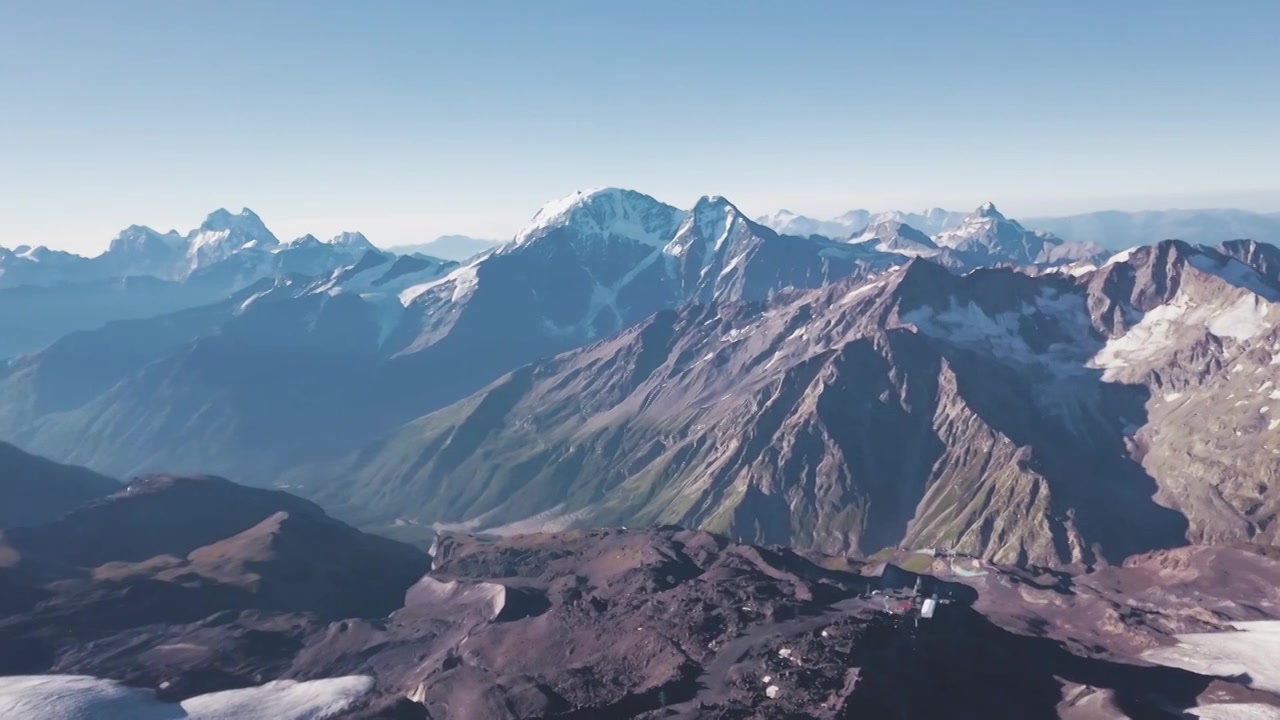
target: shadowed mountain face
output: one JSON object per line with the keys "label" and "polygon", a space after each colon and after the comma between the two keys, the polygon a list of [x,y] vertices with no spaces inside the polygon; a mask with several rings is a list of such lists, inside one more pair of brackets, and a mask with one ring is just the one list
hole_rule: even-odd
{"label": "shadowed mountain face", "polygon": [[1118,561],[1131,554],[1200,541],[1275,539],[1277,502],[1261,479],[1275,473],[1277,441],[1269,424],[1270,367],[1280,335],[1268,252],[1236,244],[1217,250],[1170,242],[1114,258],[1102,267],[1031,276],[1012,270],[979,270],[959,277],[925,260],[869,278],[853,278],[811,291],[778,294],[766,303],[714,303],[658,313],[639,326],[588,347],[516,370],[473,397],[420,419],[337,465],[298,474],[318,500],[363,523],[412,522],[499,532],[665,522],[703,527],[759,542],[790,543],[831,552],[874,552],[885,546],[951,547],[1007,562],[1061,563]]}
{"label": "shadowed mountain face", "polygon": [[78,467],[62,465],[28,454],[9,444],[0,442],[0,529],[41,524],[50,521],[90,500],[111,494],[120,488],[120,484],[112,479]]}
{"label": "shadowed mountain face", "polygon": [[[89,502],[50,522],[6,530],[0,537],[0,616],[0,673],[61,672],[58,657],[85,644],[155,623],[188,623],[226,612],[232,617],[241,612],[303,613],[302,626],[313,621],[306,618],[379,617],[400,606],[405,590],[427,570],[428,557],[409,546],[355,530],[326,516],[315,504],[283,493],[247,488],[219,478],[155,476],[134,481],[114,493]],[[84,654],[96,662],[111,662],[115,651],[96,646]],[[206,650],[217,655],[231,648],[211,647]]]}
{"label": "shadowed mountain face", "polygon": [[[1280,618],[1277,562],[1246,549],[1192,548],[1135,558],[1130,564],[1087,575],[1001,567],[959,557],[898,556],[879,563],[740,544],[707,533],[670,528],[592,531],[496,538],[443,535],[435,542],[433,569],[419,580],[399,576],[400,597],[383,617],[347,618],[272,595],[270,583],[324,577],[324,566],[352,569],[359,533],[305,532],[291,538],[293,519],[318,517],[290,509],[236,535],[188,553],[185,565],[166,557],[140,563],[110,563],[71,581],[18,580],[46,594],[43,603],[0,618],[0,672],[90,674],[157,690],[165,701],[282,678],[302,680],[357,675],[372,677],[373,690],[340,718],[770,718],[774,717],[1162,718],[1208,703],[1241,702],[1280,707],[1280,697],[1247,686],[1249,678],[1221,680],[1181,670],[1136,664],[1143,651],[1174,644],[1173,633],[1222,630],[1232,621]],[[922,596],[942,600],[932,618],[916,618],[910,595],[918,582]],[[370,563],[362,577],[343,577],[347,589],[372,591],[369,580],[391,579]],[[384,548],[358,560],[383,563],[403,551]],[[891,563],[919,564],[933,575],[918,576]]]}

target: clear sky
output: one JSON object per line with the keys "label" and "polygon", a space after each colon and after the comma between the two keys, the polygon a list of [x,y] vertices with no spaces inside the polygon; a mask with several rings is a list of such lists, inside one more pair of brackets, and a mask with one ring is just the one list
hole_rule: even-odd
{"label": "clear sky", "polygon": [[991,198],[1009,215],[1063,214],[1097,209],[1222,206],[1280,211],[1280,3],[1263,0],[984,1],[530,0],[204,0],[0,0],[0,245],[47,244],[87,253],[100,251],[118,230],[132,223],[189,230],[214,208],[251,206],[282,238],[362,229],[376,244],[412,242],[451,232],[506,239],[548,199],[603,184],[631,187],[684,207],[703,194],[722,194],[753,215],[781,208],[826,217],[852,209],[969,208]]}

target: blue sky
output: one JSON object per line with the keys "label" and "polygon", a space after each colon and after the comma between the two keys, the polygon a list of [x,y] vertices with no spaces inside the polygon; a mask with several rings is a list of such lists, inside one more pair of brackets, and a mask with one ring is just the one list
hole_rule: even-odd
{"label": "blue sky", "polygon": [[417,241],[450,232],[508,238],[545,201],[588,186],[625,185],[685,207],[704,194],[723,194],[752,215],[780,208],[827,217],[855,207],[916,209],[933,205],[964,209],[990,199],[1011,215],[1057,214],[1108,208],[1228,206],[1280,211],[1280,42],[1280,4],[1257,1],[902,2],[706,0],[609,2],[578,0],[429,2],[304,0],[173,2],[166,0],[45,0],[4,4],[0,11],[0,206],[8,246],[32,242],[94,253],[130,222],[188,229],[215,207],[252,207],[283,237],[360,229],[381,244]]}

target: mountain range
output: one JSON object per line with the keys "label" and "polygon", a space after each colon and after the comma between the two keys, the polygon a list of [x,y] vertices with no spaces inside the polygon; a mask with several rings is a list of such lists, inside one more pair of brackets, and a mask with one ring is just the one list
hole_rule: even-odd
{"label": "mountain range", "polygon": [[110,321],[150,317],[223,300],[258,280],[295,274],[312,276],[350,265],[376,249],[360,232],[345,232],[324,242],[310,235],[282,244],[248,208],[234,214],[221,208],[185,235],[172,230],[162,233],[145,226],[133,225],[117,234],[103,254],[90,258],[41,247],[0,248],[0,359],[34,351],[73,331],[94,329]]}
{"label": "mountain range", "polygon": [[[1250,239],[1271,244],[1280,244],[1280,213],[1262,213],[1236,209],[1192,209],[1152,211],[1103,211],[1067,216],[1041,216],[1025,218],[1022,222],[1027,227],[1079,242],[1088,242],[1113,251],[1154,243],[1168,239],[1178,239],[1197,244],[1216,244],[1234,239]],[[869,225],[890,222],[904,223],[930,236],[958,228],[967,217],[966,213],[932,208],[918,213],[891,212],[875,213],[865,210],[854,210],[831,220],[819,220],[784,210],[758,217],[756,221],[784,234],[808,236],[814,234],[835,238],[850,237]]]}
{"label": "mountain range", "polygon": [[658,313],[632,329],[575,351],[523,367],[465,401],[426,416],[326,471],[307,470],[319,501],[365,523],[415,522],[498,532],[557,527],[663,523],[702,527],[755,541],[865,554],[887,547],[948,547],[1006,562],[1092,563],[1192,542],[1276,539],[1279,504],[1266,479],[1280,470],[1272,409],[1275,348],[1280,344],[1276,248],[1242,241],[1214,249],[1170,241],[1114,257],[1100,268],[1028,275],[1012,269],[981,269],[959,276],[923,258],[873,276],[851,277],[812,290],[781,293],[764,302],[711,302]]}
{"label": "mountain range", "polygon": [[[0,318],[11,357],[0,369],[0,717],[460,718],[607,717],[1057,717],[1075,720],[1181,717],[1272,717],[1280,706],[1274,649],[1280,585],[1280,387],[1280,247],[1254,239],[1158,239],[1114,252],[1114,237],[1083,237],[1008,218],[989,202],[968,213],[848,215],[849,231],[750,220],[727,198],[705,195],[684,209],[628,189],[577,192],[545,206],[508,242],[460,260],[378,250],[358,233],[280,243],[252,212],[216,212],[189,234],[130,227],[97,259],[24,246],[1,254]],[[1206,224],[1210,236],[1244,227]]]}
{"label": "mountain range", "polygon": [[[704,197],[684,211],[633,191],[609,189],[574,195],[545,207],[509,244],[460,266],[406,255],[396,260],[370,252],[359,263],[318,278],[264,281],[219,304],[68,336],[40,352],[12,362],[0,376],[0,431],[39,452],[125,476],[154,471],[212,472],[264,484],[285,468],[354,451],[415,418],[466,397],[507,372],[630,327],[659,311],[696,303],[763,300],[790,288],[819,288],[845,277],[865,277],[904,262],[909,256],[859,243],[783,236],[753,222],[723,197]],[[1030,233],[992,209],[957,232],[944,253],[950,267],[967,268],[984,262],[1097,260],[1096,249]],[[81,368],[129,337],[132,349],[86,376]],[[1031,256],[1026,249],[1031,240],[1056,248],[1061,256]]]}
{"label": "mountain range", "polygon": [[491,240],[480,239],[462,235],[445,235],[428,242],[388,247],[385,251],[397,254],[420,254],[432,257],[461,262],[466,261],[480,254],[498,247],[501,243]]}
{"label": "mountain range", "polygon": [[463,263],[379,253],[357,235],[326,243],[304,238],[281,251],[251,214],[220,214],[181,241],[200,272],[255,263],[258,254],[345,247],[364,254],[340,268],[264,276],[216,303],[71,333],[0,368],[0,436],[49,457],[122,477],[159,472],[210,473],[297,490],[362,526],[513,528],[670,523],[707,528],[752,541],[866,554],[891,546],[946,546],[1007,563],[1092,564],[1190,542],[1275,538],[1277,504],[1263,477],[1274,471],[1267,384],[1280,266],[1274,246],[1245,240],[1204,247],[1174,240],[1115,254],[1023,226],[987,203],[932,236],[895,218],[881,218],[845,239],[782,234],[749,219],[724,197],[706,196],[684,210],[631,190],[607,189],[573,194],[544,207],[510,242]]}

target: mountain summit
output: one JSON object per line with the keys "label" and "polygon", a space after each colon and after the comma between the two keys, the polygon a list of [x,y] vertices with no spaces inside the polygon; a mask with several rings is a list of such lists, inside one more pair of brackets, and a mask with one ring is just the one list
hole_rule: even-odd
{"label": "mountain summit", "polygon": [[968,256],[978,263],[1009,262],[1020,265],[1052,265],[1100,258],[1104,252],[1099,247],[1084,243],[1070,243],[1049,233],[1027,229],[1017,222],[1002,215],[991,202],[986,202],[965,218],[959,227],[934,235],[934,242],[938,245]]}
{"label": "mountain summit", "polygon": [[583,240],[623,239],[653,246],[661,246],[669,239],[684,218],[685,212],[636,191],[616,188],[603,188],[584,192],[579,191],[549,203],[539,210],[528,225],[515,235],[514,244],[518,246],[566,230]]}
{"label": "mountain summit", "polygon": [[259,216],[245,207],[236,215],[224,209],[219,209],[210,214],[202,224],[187,237],[187,252],[191,270],[222,260],[247,247],[270,249],[279,245],[279,241],[266,227]]}

